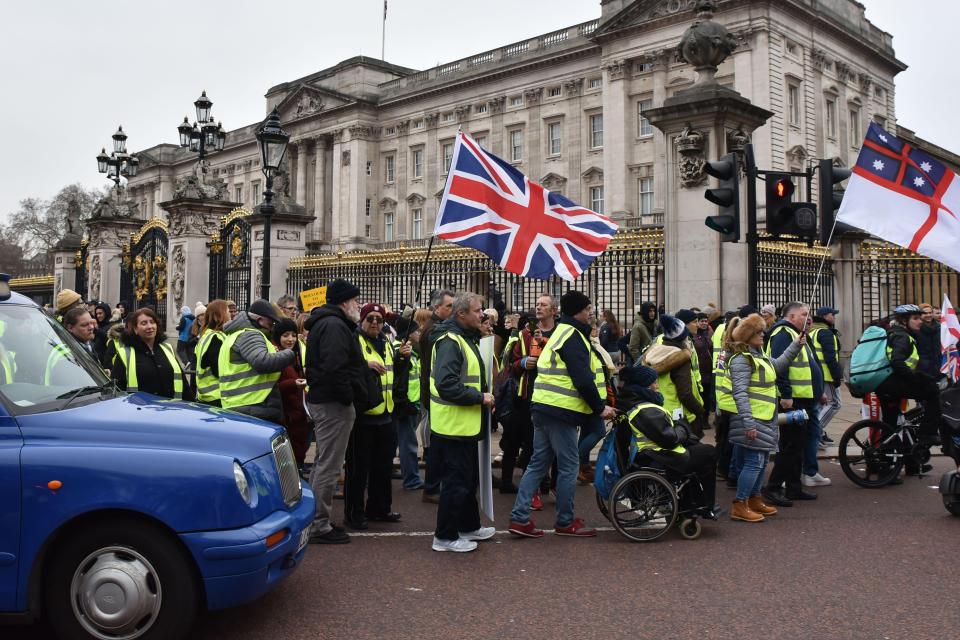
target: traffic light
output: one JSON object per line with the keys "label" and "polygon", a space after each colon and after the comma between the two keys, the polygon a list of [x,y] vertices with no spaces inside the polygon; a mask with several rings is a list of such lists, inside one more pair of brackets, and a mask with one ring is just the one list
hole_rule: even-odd
{"label": "traffic light", "polygon": [[846,225],[838,224],[835,232],[834,227],[836,214],[842,202],[843,192],[834,190],[834,186],[850,177],[851,169],[835,167],[830,159],[820,159],[819,164],[819,176],[820,180],[819,189],[820,243],[826,247]]}
{"label": "traffic light", "polygon": [[765,175],[766,191],[766,228],[769,233],[775,235],[790,235],[808,238],[816,237],[817,224],[815,207],[812,203],[793,202],[793,195],[795,191],[795,185],[791,176],[784,173],[769,172]]}
{"label": "traffic light", "polygon": [[719,206],[718,215],[706,217],[705,222],[706,226],[720,233],[722,242],[738,242],[740,237],[740,209],[739,180],[737,159],[735,153],[728,153],[716,161],[706,163],[704,169],[707,174],[719,180],[719,187],[706,189],[704,196],[708,201]]}

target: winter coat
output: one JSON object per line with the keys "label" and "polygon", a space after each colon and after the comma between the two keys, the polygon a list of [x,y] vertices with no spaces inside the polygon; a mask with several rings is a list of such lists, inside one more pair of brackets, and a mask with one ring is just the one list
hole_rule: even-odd
{"label": "winter coat", "polygon": [[[147,346],[139,337],[125,333],[120,337],[124,347],[130,346],[135,354],[138,391],[144,392],[167,398],[173,398],[175,393],[174,378],[176,373],[171,366],[166,354],[162,350],[158,341],[151,352]],[[120,357],[116,357],[111,368],[111,376],[121,390],[127,390],[127,371],[123,361]],[[185,382],[183,390],[183,399],[192,400],[190,387]]]}
{"label": "winter coat", "polygon": [[[593,347],[589,345],[591,326],[566,315],[561,316],[558,324],[568,324],[575,328],[583,337],[587,343],[575,336],[568,338],[557,352],[565,364],[573,385],[581,397],[593,411],[593,415],[599,416],[606,405],[606,398],[601,396],[595,382],[595,375],[590,363],[590,358]],[[582,413],[539,403],[533,403],[532,408],[544,414],[556,416],[568,423],[583,423],[587,417]]]}
{"label": "winter coat", "polygon": [[190,337],[190,330],[195,320],[195,317],[191,311],[182,315],[176,328],[179,334],[178,341],[185,343],[189,341]]}
{"label": "winter coat", "polygon": [[[907,367],[906,360],[912,355],[913,349],[910,338],[912,337],[917,344],[917,350],[920,354],[920,341],[917,335],[912,333],[905,327],[897,323],[892,323],[887,333],[887,344],[890,349],[890,362],[893,372],[904,379],[919,382],[918,378],[924,378],[929,376],[921,368],[919,364],[915,371]],[[922,363],[922,354],[920,358]]]}
{"label": "winter coat", "polygon": [[619,329],[615,333],[613,326],[608,322],[603,322],[599,329],[599,342],[606,351],[611,352],[618,352],[618,342],[621,336],[619,334]]}
{"label": "winter coat", "polygon": [[712,375],[713,349],[712,340],[713,332],[710,328],[703,330],[698,330],[696,334],[692,334],[691,338],[697,353],[701,378],[708,385],[712,380]]}
{"label": "winter coat", "polygon": [[366,398],[365,369],[368,368],[355,335],[356,324],[349,319],[338,305],[326,304],[315,309],[303,325],[308,331],[306,358],[306,377],[309,385],[308,400],[312,403],[339,402],[350,406],[356,400]]}
{"label": "winter coat", "polygon": [[[259,326],[252,321],[246,312],[242,312],[224,326],[224,332],[228,338],[232,334],[245,329],[255,329],[257,333],[246,331],[236,339],[230,351],[229,357],[231,363],[248,363],[257,373],[278,373],[294,362],[296,355],[293,350],[285,350],[269,353],[267,343],[270,339]],[[282,401],[278,387],[275,384],[266,400],[262,404],[232,407],[231,410],[278,423],[282,422]]]}
{"label": "winter coat", "polygon": [[[807,349],[812,378],[813,394],[813,400],[816,401],[824,392],[824,379],[822,369],[815,357],[812,348],[809,343],[803,349]],[[775,358],[782,354],[793,341],[788,331],[778,331],[776,335],[769,339],[770,356]],[[778,370],[777,385],[780,397],[786,399],[793,399],[792,386],[789,381],[789,371],[785,368],[782,372]],[[779,326],[784,326],[796,332],[795,327],[784,319],[776,323],[770,330],[769,337]]]}
{"label": "winter coat", "polygon": [[425,411],[429,411],[429,382],[431,373],[432,359],[432,348],[434,343],[438,337],[446,331],[439,326],[445,322],[433,313],[432,318],[432,323],[429,331],[422,331],[420,340],[421,368],[421,405]]}
{"label": "winter coat", "polygon": [[659,374],[668,373],[673,384],[676,388],[677,396],[682,406],[686,409],[695,414],[694,429],[698,434],[705,425],[706,421],[705,408],[702,400],[698,400],[692,391],[695,383],[693,379],[692,360],[690,356],[690,344],[684,338],[670,339],[664,338],[662,342],[664,346],[679,348],[688,357],[678,359],[672,367],[665,371],[658,371]]}
{"label": "winter coat", "polygon": [[[480,365],[480,391],[465,385],[462,379],[462,372],[465,368],[464,357],[459,342],[452,339],[447,339],[439,342],[436,346],[432,375],[436,381],[435,385],[437,394],[443,400],[449,403],[463,406],[482,405],[482,393],[489,391],[485,367]],[[462,326],[452,317],[434,327],[436,334],[434,342],[446,333],[453,333],[463,338],[472,350],[477,360],[482,363],[478,347],[480,336],[478,331]],[[476,436],[451,436],[431,432],[430,438],[446,438],[458,440],[480,440],[485,438],[488,428],[489,412],[484,409],[481,413],[481,428]]]}
{"label": "winter coat", "polygon": [[940,325],[935,322],[926,322],[921,324],[919,334],[914,336],[916,341],[919,358],[918,369],[935,378],[940,375],[941,350]]}
{"label": "winter coat", "polygon": [[286,428],[306,427],[308,420],[304,406],[304,390],[296,384],[297,379],[304,378],[304,372],[299,354],[299,348],[295,352],[295,358],[293,362],[282,370],[277,385],[281,397],[283,409],[282,423]]}
{"label": "winter coat", "polygon": [[646,347],[652,342],[653,338],[662,333],[659,321],[659,317],[655,317],[652,321],[647,318],[651,309],[657,309],[653,303],[646,302],[641,305],[641,310],[636,314],[637,316],[635,323],[631,331],[628,348],[632,359],[635,361]]}
{"label": "winter coat", "polygon": [[821,332],[817,333],[818,344],[823,355],[823,362],[820,363],[822,367],[830,372],[835,384],[838,384],[843,378],[843,372],[839,361],[840,355],[835,348],[834,336],[839,340],[839,332],[834,325],[828,322],[821,317],[815,316],[813,325],[811,331],[818,329],[827,329],[829,333]]}
{"label": "winter coat", "polygon": [[[775,404],[774,416],[768,421],[759,420],[753,416],[748,395],[748,389],[753,370],[753,366],[749,358],[739,353],[727,360],[727,367],[733,391],[733,395],[737,408],[737,414],[731,414],[728,439],[730,443],[742,446],[748,449],[772,452],[777,450],[779,438],[779,429],[777,423],[778,408]],[[751,348],[750,353],[757,359],[763,359],[772,364],[778,376],[787,374],[790,364],[800,352],[800,342],[792,341],[784,350],[782,354],[775,358],[769,358],[760,351]],[[757,429],[757,437],[750,441],[746,436],[746,432],[750,429]]]}

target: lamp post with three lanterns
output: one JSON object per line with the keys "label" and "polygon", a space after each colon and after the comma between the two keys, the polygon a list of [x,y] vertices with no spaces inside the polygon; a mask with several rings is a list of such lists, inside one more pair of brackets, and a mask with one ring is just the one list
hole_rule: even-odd
{"label": "lamp post with three lanterns", "polygon": [[211,151],[221,151],[224,146],[226,135],[221,123],[215,122],[211,112],[213,103],[203,90],[202,95],[194,102],[197,120],[191,125],[186,115],[178,128],[180,146],[199,154],[199,163],[202,173],[206,173],[206,168],[203,163],[205,155]]}
{"label": "lamp post with three lanterns", "polygon": [[136,176],[139,164],[139,160],[135,155],[126,153],[126,144],[127,136],[123,131],[121,125],[112,137],[113,143],[113,151],[108,155],[103,147],[97,159],[99,173],[107,174],[108,179],[114,180],[116,189],[119,196],[121,177],[130,178]]}

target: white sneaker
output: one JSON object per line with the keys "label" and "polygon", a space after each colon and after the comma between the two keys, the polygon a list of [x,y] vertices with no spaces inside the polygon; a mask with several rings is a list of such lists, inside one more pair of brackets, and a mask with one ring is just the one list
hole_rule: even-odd
{"label": "white sneaker", "polygon": [[828,486],[832,484],[831,480],[817,473],[811,476],[803,474],[801,479],[802,485],[807,487],[824,486]]}
{"label": "white sneaker", "polygon": [[478,545],[475,541],[462,538],[455,540],[442,540],[435,537],[433,539],[432,550],[440,552],[448,551],[459,552],[468,552],[476,550]]}
{"label": "white sneaker", "polygon": [[495,534],[497,530],[493,527],[481,527],[478,529],[471,532],[460,533],[459,536],[461,540],[476,541],[481,541],[491,539]]}

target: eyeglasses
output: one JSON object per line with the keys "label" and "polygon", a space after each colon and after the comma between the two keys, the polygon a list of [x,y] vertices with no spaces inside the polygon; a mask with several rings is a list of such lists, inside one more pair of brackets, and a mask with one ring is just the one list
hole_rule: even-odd
{"label": "eyeglasses", "polygon": [[370,324],[383,324],[384,321],[383,318],[374,316],[367,316],[364,321]]}
{"label": "eyeglasses", "polygon": [[290,312],[295,312],[297,309],[297,307],[293,306],[287,306],[282,308],[285,309],[283,310]]}

